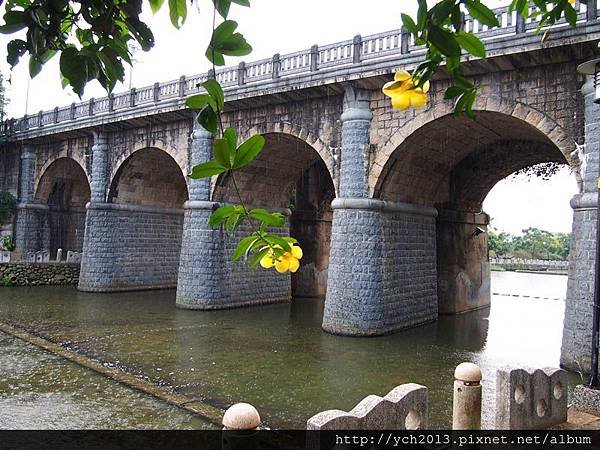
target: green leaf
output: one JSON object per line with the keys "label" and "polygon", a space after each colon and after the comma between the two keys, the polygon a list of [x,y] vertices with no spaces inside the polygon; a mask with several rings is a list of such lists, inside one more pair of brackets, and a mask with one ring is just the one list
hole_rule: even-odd
{"label": "green leaf", "polygon": [[426,0],[418,0],[418,4],[417,21],[417,28],[420,30],[424,30],[427,19],[427,15],[428,9]]}
{"label": "green leaf", "polygon": [[197,117],[198,123],[208,131],[214,134],[217,132],[218,123],[218,119],[216,113],[211,107],[207,105],[200,112]]}
{"label": "green leaf", "polygon": [[247,255],[248,252],[256,242],[260,240],[260,238],[253,234],[253,235],[247,237],[241,240],[236,247],[232,255],[232,259],[235,261],[239,260],[242,256]]}
{"label": "green leaf", "polygon": [[455,57],[461,55],[461,51],[460,47],[453,34],[437,26],[433,25],[429,27],[429,32],[428,36],[430,41],[440,52],[446,56]]}
{"label": "green leaf", "polygon": [[11,10],[5,13],[3,18],[5,23],[0,26],[0,33],[7,34],[11,34],[16,32],[26,27],[27,26],[26,19],[26,15],[24,11]]}
{"label": "green leaf", "polygon": [[259,263],[261,259],[271,251],[271,249],[267,246],[256,252],[249,264],[250,268],[255,268]]}
{"label": "green leaf", "polygon": [[85,58],[80,55],[76,48],[71,46],[62,51],[60,58],[60,70],[63,76],[69,80],[69,83],[72,87],[75,93],[81,96],[86,82],[88,78],[88,71],[89,65]]}
{"label": "green leaf", "polygon": [[[266,233],[263,237],[268,243],[274,246],[280,246],[281,255],[286,252],[290,252],[291,250],[290,244],[284,239],[278,236],[273,235],[268,233]],[[276,248],[273,250],[278,253]]]}
{"label": "green leaf", "polygon": [[152,12],[155,13],[159,11],[159,10],[162,6],[164,2],[164,0],[148,0],[148,1],[150,4]]}
{"label": "green leaf", "polygon": [[479,0],[467,0],[465,4],[468,11],[471,16],[482,24],[490,26],[495,27],[499,26],[498,20],[494,12],[486,6],[482,4]]}
{"label": "green leaf", "polygon": [[417,26],[414,21],[409,15],[402,13],[401,15],[403,26],[411,33],[415,35],[419,32],[418,31]]}
{"label": "green leaf", "polygon": [[228,170],[216,161],[210,161],[205,163],[199,164],[193,167],[189,177],[193,179],[198,179],[205,178],[220,174]]}
{"label": "green leaf", "polygon": [[237,4],[241,6],[248,7],[250,7],[250,1],[248,0],[231,0],[233,4],[234,3]]}
{"label": "green leaf", "polygon": [[187,15],[187,9],[186,0],[168,0],[169,8],[169,12],[171,23],[178,29],[182,26],[186,19]]}
{"label": "green leaf", "polygon": [[457,86],[450,86],[445,92],[444,99],[449,100],[447,99],[452,99],[464,93],[465,89],[461,87]]}
{"label": "green leaf", "polygon": [[205,107],[206,105],[210,105],[213,110],[216,110],[216,105],[214,101],[210,95],[206,94],[197,94],[192,96],[191,96],[186,99],[186,106],[190,108],[199,110]]}
{"label": "green leaf", "polygon": [[225,230],[229,232],[230,233],[234,233],[242,222],[245,220],[245,215],[242,213],[237,213],[237,211],[233,213],[227,218],[227,219],[225,223]]}
{"label": "green leaf", "polygon": [[151,49],[154,45],[154,37],[152,32],[148,26],[144,23],[138,19],[133,17],[130,17],[125,20],[128,29],[140,45],[143,51],[147,51]]}
{"label": "green leaf", "polygon": [[249,211],[251,217],[262,222],[267,226],[278,227],[282,227],[286,221],[282,213],[271,213],[263,209],[257,208],[259,209],[253,209]]}
{"label": "green leaf", "polygon": [[14,67],[18,62],[21,56],[26,53],[27,49],[27,43],[20,39],[15,39],[10,41],[7,45],[7,61],[11,67]]}
{"label": "green leaf", "polygon": [[570,3],[566,3],[564,9],[564,14],[565,18],[569,24],[570,26],[574,27],[576,26],[577,18],[577,12]]}
{"label": "green leaf", "polygon": [[252,136],[238,147],[235,157],[235,160],[232,167],[234,169],[239,169],[247,165],[254,160],[263,149],[265,144],[265,140],[263,136],[257,134]]}
{"label": "green leaf", "polygon": [[223,139],[218,139],[214,141],[213,151],[214,157],[219,164],[228,169],[232,168],[231,167],[229,146],[227,140]]}
{"label": "green leaf", "polygon": [[209,219],[209,225],[213,228],[218,228],[222,223],[225,220],[232,214],[236,212],[236,205],[223,205],[216,209],[211,215]]}
{"label": "green leaf", "polygon": [[229,0],[213,0],[213,3],[216,9],[220,16],[224,19],[226,19],[228,15],[231,3],[231,1]]}
{"label": "green leaf", "polygon": [[224,94],[222,89],[219,83],[214,79],[210,79],[201,84],[203,87],[211,97],[214,101],[217,107],[214,111],[217,112],[216,109],[222,110],[224,106]]}
{"label": "green leaf", "polygon": [[237,22],[230,20],[225,20],[214,30],[208,47],[205,54],[208,59],[216,65],[224,65],[225,63],[223,55],[236,56],[243,56],[248,54],[252,51],[252,47],[248,44],[243,36],[239,33],[234,33],[237,26]]}
{"label": "green leaf", "polygon": [[476,57],[483,58],[486,56],[486,52],[485,47],[482,41],[476,36],[472,33],[463,31],[458,31],[455,35],[456,40],[460,46],[469,53]]}
{"label": "green leaf", "polygon": [[236,159],[237,138],[237,134],[235,129],[229,126],[225,131],[223,136],[228,146],[229,159],[230,167],[234,166],[235,157]]}

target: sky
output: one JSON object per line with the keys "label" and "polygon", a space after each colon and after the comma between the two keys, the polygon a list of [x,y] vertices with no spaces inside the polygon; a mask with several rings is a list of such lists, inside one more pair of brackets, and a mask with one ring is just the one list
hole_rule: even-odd
{"label": "sky", "polygon": [[[314,44],[322,45],[352,38],[355,34],[368,35],[399,28],[401,24],[400,12],[414,14],[417,0],[301,0],[252,0],[252,7],[247,9],[233,4],[229,17],[239,22],[241,31],[255,50],[245,60],[250,61],[269,57],[276,53],[287,53],[309,48]],[[149,52],[138,52],[135,57],[136,61],[132,70],[126,69],[126,80],[115,92],[127,90],[130,86],[140,87],[189,75],[205,72],[209,67],[203,55],[209,38],[212,15],[212,4],[210,0],[199,0],[188,12],[188,19],[182,29],[176,31],[169,22],[167,4],[154,16],[146,5],[144,16],[156,36],[156,46]],[[530,226],[564,232],[570,231],[572,213],[568,201],[576,192],[574,177],[565,171],[545,182],[524,177],[507,179],[499,183],[490,193],[483,206],[493,219],[493,225],[498,229],[515,233]],[[58,57],[50,61],[36,78],[30,81],[27,72],[27,60],[23,61],[11,72],[6,61],[6,43],[10,40],[6,35],[0,35],[0,71],[11,81],[7,88],[8,105],[6,109],[8,117],[20,117],[26,112],[30,114],[79,101],[77,95],[61,87],[58,71]],[[96,82],[87,86],[84,98],[101,97],[106,94]],[[499,6],[507,1],[487,1],[489,7]],[[229,57],[227,65],[236,65],[240,60]]]}

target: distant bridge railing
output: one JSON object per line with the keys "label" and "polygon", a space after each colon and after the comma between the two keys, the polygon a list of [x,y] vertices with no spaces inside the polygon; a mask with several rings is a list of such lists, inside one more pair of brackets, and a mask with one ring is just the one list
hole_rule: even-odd
{"label": "distant bridge railing", "polygon": [[[0,134],[7,135],[45,127],[86,117],[92,117],[122,111],[131,110],[140,106],[156,104],[169,100],[183,98],[200,90],[199,85],[210,77],[215,77],[226,90],[241,86],[287,78],[331,68],[342,68],[369,61],[383,60],[404,55],[424,53],[426,47],[415,45],[413,36],[403,29],[363,37],[357,34],[353,39],[323,46],[314,46],[309,49],[284,55],[277,54],[270,58],[248,63],[242,62],[237,66],[188,77],[182,76],[178,79],[140,88],[133,88],[128,91],[61,107],[16,119],[10,119],[0,124]],[[520,35],[534,31],[538,25],[537,18],[524,19],[514,12],[509,13],[507,7],[501,7],[494,10],[499,22],[499,27],[487,27],[468,15],[464,20],[465,29],[474,33],[485,42],[507,37]],[[589,7],[577,0],[574,6],[577,12],[577,22],[582,23],[596,19],[598,10],[596,0],[588,0]],[[562,19],[552,27],[566,26],[566,21]]]}
{"label": "distant bridge railing", "polygon": [[564,269],[568,269],[569,262],[565,260],[553,260],[533,259],[511,258],[490,258],[489,261],[490,264],[501,265],[521,265],[543,267],[549,268]]}

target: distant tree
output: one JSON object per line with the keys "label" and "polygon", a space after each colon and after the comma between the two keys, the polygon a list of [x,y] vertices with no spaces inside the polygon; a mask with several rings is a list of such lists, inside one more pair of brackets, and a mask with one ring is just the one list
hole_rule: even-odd
{"label": "distant tree", "polygon": [[488,232],[488,244],[490,252],[494,252],[498,257],[513,257],[522,258],[562,260],[568,258],[570,242],[570,233],[554,233],[534,227],[524,229],[522,235],[516,236],[506,232],[496,233],[493,231]]}

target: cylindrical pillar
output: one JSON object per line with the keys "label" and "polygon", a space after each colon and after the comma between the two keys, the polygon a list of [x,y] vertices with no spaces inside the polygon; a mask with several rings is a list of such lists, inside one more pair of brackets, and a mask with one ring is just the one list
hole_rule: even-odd
{"label": "cylindrical pillar", "polygon": [[23,258],[26,252],[41,250],[42,242],[39,217],[40,211],[33,203],[36,159],[33,146],[25,144],[21,150],[20,171],[18,201],[15,222],[15,242],[16,250]]}
{"label": "cylindrical pillar", "polygon": [[341,198],[368,198],[368,182],[370,139],[370,123],[373,115],[370,109],[370,92],[347,86],[344,97],[344,110],[341,116],[342,126],[342,146],[340,176],[340,187],[339,192]]}
{"label": "cylindrical pillar", "polygon": [[102,203],[106,201],[108,186],[108,172],[107,168],[108,154],[108,145],[106,133],[99,131],[93,131],[92,161],[91,186],[91,192],[90,199],[91,203]]}
{"label": "cylindrical pillar", "polygon": [[461,363],[456,367],[455,372],[453,403],[453,430],[477,430],[481,428],[481,417],[482,389],[481,382],[482,376],[480,368],[476,365],[472,363]]}
{"label": "cylindrical pillar", "polygon": [[569,258],[569,270],[561,355],[561,366],[574,370],[589,372],[591,364],[591,346],[595,265],[597,208],[598,202],[597,183],[600,149],[600,106],[594,103],[595,93],[593,77],[589,76],[581,90],[584,97],[585,113],[585,145],[582,157],[582,166],[583,192],[575,196],[570,202],[574,211],[570,253]]}

